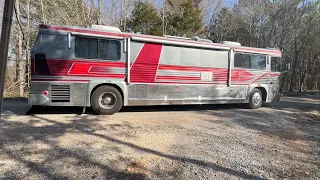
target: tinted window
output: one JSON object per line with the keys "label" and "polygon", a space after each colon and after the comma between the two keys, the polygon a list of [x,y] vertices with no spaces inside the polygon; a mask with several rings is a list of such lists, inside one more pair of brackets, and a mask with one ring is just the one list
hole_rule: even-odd
{"label": "tinted window", "polygon": [[96,39],[84,38],[76,38],[76,43],[75,47],[76,57],[86,58],[93,59],[97,59],[98,57],[98,41]]}
{"label": "tinted window", "polygon": [[110,59],[119,60],[120,58],[120,52],[121,46],[119,41],[114,40],[110,40],[100,39],[99,42],[99,58],[102,59]]}
{"label": "tinted window", "polygon": [[245,68],[255,69],[259,69],[263,70],[266,69],[266,57],[268,56],[264,55],[248,54],[236,53],[234,57],[234,67]]}
{"label": "tinted window", "polygon": [[237,67],[246,68],[250,68],[250,54],[242,54],[238,53],[236,54],[235,55],[234,62],[234,66]]}
{"label": "tinted window", "polygon": [[271,71],[281,72],[280,71],[280,58],[278,57],[271,57]]}
{"label": "tinted window", "polygon": [[80,58],[99,59],[106,59],[119,60],[121,56],[121,45],[119,41],[114,40],[98,39],[88,38],[84,38],[76,37],[75,46],[75,53],[76,57]]}

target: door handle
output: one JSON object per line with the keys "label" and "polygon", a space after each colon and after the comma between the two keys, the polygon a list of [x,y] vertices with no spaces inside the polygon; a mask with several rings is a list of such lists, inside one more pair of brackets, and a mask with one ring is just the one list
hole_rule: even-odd
{"label": "door handle", "polygon": [[270,77],[270,75],[266,75],[265,77]]}

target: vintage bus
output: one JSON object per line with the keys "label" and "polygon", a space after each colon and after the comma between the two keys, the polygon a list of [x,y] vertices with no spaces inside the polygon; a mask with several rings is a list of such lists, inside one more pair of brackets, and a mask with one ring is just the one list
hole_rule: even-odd
{"label": "vintage bus", "polygon": [[29,103],[33,106],[73,106],[86,107],[91,107],[99,114],[113,114],[117,112],[124,106],[167,105],[192,104],[209,104],[246,103],[249,108],[259,108],[262,104],[271,102],[278,99],[278,91],[279,83],[281,50],[244,47],[235,42],[212,43],[212,41],[196,37],[188,38],[169,36],[164,37],[144,35],[140,33],[133,33],[121,32],[118,28],[94,25],[90,28],[82,28],[76,27],[40,25],[39,32],[31,53],[32,82],[29,97]]}

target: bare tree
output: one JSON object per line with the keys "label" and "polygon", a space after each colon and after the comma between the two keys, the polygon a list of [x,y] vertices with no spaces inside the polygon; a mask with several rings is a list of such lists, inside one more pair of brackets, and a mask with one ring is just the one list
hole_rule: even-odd
{"label": "bare tree", "polygon": [[23,52],[23,30],[21,26],[20,11],[20,1],[18,0],[16,0],[15,5],[15,11],[18,24],[19,24],[18,39],[17,49],[18,49],[17,55],[16,70],[16,81],[19,82],[19,95],[22,97],[24,94],[24,77],[25,73],[24,69]]}
{"label": "bare tree", "polygon": [[200,3],[201,14],[202,16],[204,26],[206,26],[210,24],[211,19],[213,15],[217,15],[220,10],[222,9],[223,5],[223,0],[202,0]]}

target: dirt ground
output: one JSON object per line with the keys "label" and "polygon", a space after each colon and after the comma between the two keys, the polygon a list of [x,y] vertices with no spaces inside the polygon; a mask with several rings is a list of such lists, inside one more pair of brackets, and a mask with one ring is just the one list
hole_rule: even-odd
{"label": "dirt ground", "polygon": [[166,106],[146,107],[126,107],[113,116],[101,116],[95,115],[89,110],[86,114],[78,115],[80,108],[46,108],[42,111],[32,115],[24,115],[29,107],[23,102],[5,102],[0,123],[0,179],[6,177],[10,179],[320,179],[320,95],[297,97],[283,97],[280,103],[270,105],[256,110],[246,109],[241,105]]}

